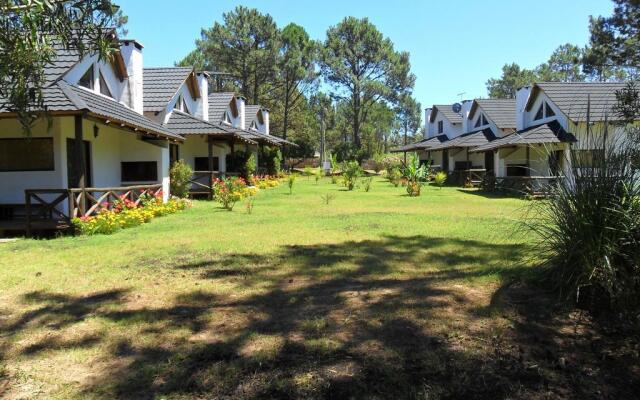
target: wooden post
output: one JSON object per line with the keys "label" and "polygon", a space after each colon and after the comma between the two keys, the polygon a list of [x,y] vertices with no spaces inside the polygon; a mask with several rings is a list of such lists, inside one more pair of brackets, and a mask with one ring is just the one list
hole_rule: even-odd
{"label": "wooden post", "polygon": [[531,176],[530,167],[530,148],[527,144],[526,149],[526,162],[527,172],[527,176]]}
{"label": "wooden post", "polygon": [[[84,151],[83,132],[83,115],[74,115],[75,141],[75,151],[74,158],[76,171],[78,172],[78,182],[73,183],[83,190],[86,186],[86,176]],[[85,210],[84,197],[78,205],[80,209],[80,214],[84,215]]]}
{"label": "wooden post", "polygon": [[25,191],[25,195],[26,217],[26,237],[30,238],[31,236],[31,196],[29,191]]}
{"label": "wooden post", "polygon": [[[209,187],[212,189],[213,187],[213,144],[210,136],[207,136],[208,154],[208,164],[209,174],[208,172],[209,180]],[[211,190],[210,189],[208,196],[209,200],[212,200],[212,195],[213,197],[212,190]]]}

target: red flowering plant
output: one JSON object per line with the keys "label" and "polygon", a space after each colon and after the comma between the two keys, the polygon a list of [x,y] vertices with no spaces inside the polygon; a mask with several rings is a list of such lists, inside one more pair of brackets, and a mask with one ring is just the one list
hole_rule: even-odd
{"label": "red flowering plant", "polygon": [[230,211],[232,210],[236,202],[241,200],[245,195],[245,190],[247,187],[246,181],[242,178],[232,177],[231,178],[215,179],[212,190],[214,197],[224,208]]}

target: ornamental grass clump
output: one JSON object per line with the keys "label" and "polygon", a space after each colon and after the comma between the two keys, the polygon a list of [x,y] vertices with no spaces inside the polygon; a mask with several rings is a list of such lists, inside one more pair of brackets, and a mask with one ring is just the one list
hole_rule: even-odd
{"label": "ornamental grass clump", "polygon": [[562,160],[565,176],[548,188],[549,196],[546,201],[532,202],[531,216],[525,224],[536,234],[538,255],[545,270],[545,281],[564,296],[590,308],[609,308],[617,310],[636,310],[640,303],[640,176],[638,168],[640,159],[640,148],[637,129],[627,128],[623,135],[612,135],[606,123],[600,132],[587,132],[586,139],[582,139],[575,145],[570,157]]}

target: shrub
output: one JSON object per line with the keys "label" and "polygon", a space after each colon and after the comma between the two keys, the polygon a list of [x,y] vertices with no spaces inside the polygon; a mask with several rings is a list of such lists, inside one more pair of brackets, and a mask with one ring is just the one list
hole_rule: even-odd
{"label": "shrub", "polygon": [[290,174],[288,177],[287,182],[289,189],[289,193],[291,196],[292,192],[292,189],[297,178],[297,174]]}
{"label": "shrub", "polygon": [[392,155],[388,155],[388,156],[383,157],[380,161],[384,169],[386,170],[388,175],[390,174],[392,170],[396,170],[400,171],[400,170],[402,166],[402,159],[396,156]]}
{"label": "shrub", "polygon": [[363,171],[358,162],[356,161],[349,161],[343,163],[341,169],[342,169],[343,179],[345,185],[349,191],[353,190],[359,177],[363,176]]}
{"label": "shrub", "polygon": [[572,151],[569,161],[572,168],[565,168],[566,177],[548,188],[550,195],[548,201],[531,203],[532,211],[526,225],[539,237],[537,248],[545,271],[548,284],[566,296],[591,307],[603,305],[619,310],[636,310],[640,302],[640,174],[636,163],[640,151],[640,143],[630,134],[607,140],[608,128],[605,123],[603,132],[586,134],[586,139],[580,141],[580,147],[600,150],[594,151]]}
{"label": "shrub", "polygon": [[238,172],[245,180],[249,179],[249,175],[247,169],[247,162],[252,155],[253,154],[249,151],[236,150],[235,152],[226,155],[226,163],[228,172]]}
{"label": "shrub", "polygon": [[282,158],[282,154],[279,148],[268,148],[264,150],[262,159],[268,175],[274,176],[278,176],[281,172]]}
{"label": "shrub", "polygon": [[307,177],[308,178],[313,175],[314,175],[314,170],[310,167],[308,166],[303,169],[303,175]]}
{"label": "shrub", "polygon": [[232,211],[236,203],[246,197],[252,195],[252,192],[248,189],[244,179],[236,177],[230,177],[228,178],[218,179],[214,182],[213,189],[214,198],[228,211]]}
{"label": "shrub", "polygon": [[436,173],[434,177],[434,183],[441,189],[442,187],[445,183],[447,179],[447,175],[444,171],[440,171]]}
{"label": "shrub", "polygon": [[255,173],[257,166],[256,157],[254,153],[251,153],[249,157],[245,163],[245,171],[246,175],[245,179],[252,179],[252,178]]}
{"label": "shrub", "polygon": [[179,160],[173,164],[170,170],[170,192],[171,194],[180,198],[185,198],[188,196],[191,184],[190,182],[193,172],[192,168],[183,160]]}
{"label": "shrub", "polygon": [[387,172],[387,177],[390,182],[396,187],[397,187],[401,184],[402,174],[398,166],[393,168]]}
{"label": "shrub", "polygon": [[315,184],[317,185],[322,176],[322,170],[318,169],[319,170],[315,170],[313,176],[314,174]]}
{"label": "shrub", "polygon": [[371,177],[366,178],[362,179],[363,187],[365,192],[369,192],[370,190],[373,178]]}

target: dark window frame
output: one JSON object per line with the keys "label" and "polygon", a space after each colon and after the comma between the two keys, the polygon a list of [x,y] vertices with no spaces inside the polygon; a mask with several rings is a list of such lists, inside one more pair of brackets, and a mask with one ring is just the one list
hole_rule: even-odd
{"label": "dark window frame", "polygon": [[[80,78],[78,82],[78,85],[84,87],[88,89],[93,90],[95,89],[94,65],[92,64],[85,72]],[[89,82],[86,82],[85,78],[89,78]]]}
{"label": "dark window frame", "polygon": [[[194,171],[209,171],[208,164],[208,156],[203,156],[205,157],[194,157]],[[213,171],[219,171],[220,169],[220,161],[219,157],[215,156],[214,155],[213,160],[214,167]],[[201,163],[205,163],[203,164],[207,166],[205,167],[207,168],[201,169],[199,167]]]}
{"label": "dark window frame", "polygon": [[101,94],[111,98],[113,99],[114,98],[111,92],[104,76],[101,71],[99,72],[100,92]]}
{"label": "dark window frame", "polygon": [[443,133],[444,129],[444,124],[442,120],[441,120],[439,121],[438,122],[438,126],[437,124],[438,130],[438,134],[439,134]]}
{"label": "dark window frame", "polygon": [[[158,165],[157,161],[122,161],[121,164],[121,182],[153,182],[158,181]],[[139,168],[143,166],[149,170],[143,172],[139,171],[134,172],[125,170],[125,166],[129,167],[135,165],[133,164],[137,164]],[[148,176],[143,176],[145,172],[151,174]],[[133,176],[136,172],[141,174],[137,176]]]}
{"label": "dark window frame", "polygon": [[[0,172],[46,172],[55,171],[55,152],[54,141],[52,137],[39,137],[37,138],[0,138],[0,143],[8,141],[12,141],[31,142],[35,141],[50,142],[50,155],[51,159],[46,161],[51,162],[50,167],[42,168],[15,169],[4,169],[0,163]],[[31,154],[31,151],[27,152]]]}

